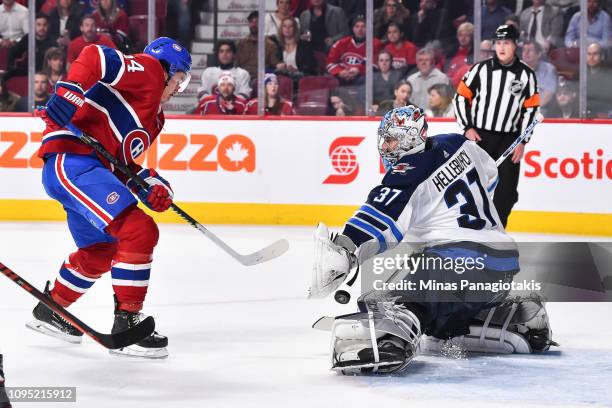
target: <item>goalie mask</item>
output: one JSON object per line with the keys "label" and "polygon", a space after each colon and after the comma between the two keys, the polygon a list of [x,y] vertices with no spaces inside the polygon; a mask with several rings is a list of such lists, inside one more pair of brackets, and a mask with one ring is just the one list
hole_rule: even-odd
{"label": "goalie mask", "polygon": [[392,166],[403,156],[419,152],[424,149],[427,136],[427,129],[428,127],[423,110],[413,105],[394,109],[386,114],[383,118],[378,129],[378,147],[381,157]]}

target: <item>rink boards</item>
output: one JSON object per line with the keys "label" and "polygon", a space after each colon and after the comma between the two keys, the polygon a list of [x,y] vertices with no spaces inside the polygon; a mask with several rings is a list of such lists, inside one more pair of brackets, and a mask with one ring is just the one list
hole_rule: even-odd
{"label": "rink boards", "polygon": [[[168,119],[164,131],[149,151],[139,158],[143,165],[155,168],[172,183],[176,199],[191,215],[205,223],[313,225],[320,221],[335,225],[342,224],[365,199],[370,189],[381,181],[382,170],[376,147],[378,121],[365,118],[338,119],[321,117],[265,120],[240,118],[229,120],[175,116]],[[538,126],[526,150],[519,185],[519,201],[511,217],[509,229],[516,231],[604,235],[612,235],[612,138],[609,133],[611,121],[548,121]],[[22,115],[0,117],[0,220],[60,220],[64,218],[63,210],[47,197],[40,183],[42,161],[35,156],[43,128],[42,120]],[[430,120],[429,135],[460,131],[454,121]],[[179,218],[169,213],[155,214],[159,221],[179,222]]]}

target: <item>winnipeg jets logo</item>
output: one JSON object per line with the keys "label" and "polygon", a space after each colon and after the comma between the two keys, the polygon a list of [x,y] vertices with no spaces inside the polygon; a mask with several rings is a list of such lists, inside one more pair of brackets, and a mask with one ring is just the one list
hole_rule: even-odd
{"label": "winnipeg jets logo", "polygon": [[392,171],[391,169],[392,174],[405,174],[409,170],[415,169],[416,168],[407,163],[400,163],[392,167]]}
{"label": "winnipeg jets logo", "polygon": [[519,80],[512,80],[510,83],[508,90],[512,95],[517,96],[521,93],[524,87],[524,84]]}

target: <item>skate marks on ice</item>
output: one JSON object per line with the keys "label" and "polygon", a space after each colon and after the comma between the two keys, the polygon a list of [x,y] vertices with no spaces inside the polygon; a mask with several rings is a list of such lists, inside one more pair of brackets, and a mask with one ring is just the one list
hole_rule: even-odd
{"label": "skate marks on ice", "polygon": [[[493,407],[495,403],[511,403],[562,406],[582,406],[587,405],[612,406],[612,352],[605,350],[591,350],[572,349],[560,351],[550,351],[543,354],[493,356],[473,353],[466,358],[447,358],[430,355],[419,355],[410,364],[405,372],[390,376],[378,376],[350,377],[354,381],[363,383],[372,389],[377,389],[383,394],[425,401],[435,397],[466,402],[471,401],[490,401]],[[345,377],[338,375],[338,382],[344,382]]]}

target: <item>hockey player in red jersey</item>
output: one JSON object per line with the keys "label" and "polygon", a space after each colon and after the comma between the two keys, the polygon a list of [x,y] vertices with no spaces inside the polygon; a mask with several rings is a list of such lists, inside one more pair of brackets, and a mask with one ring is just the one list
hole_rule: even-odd
{"label": "hockey player in red jersey", "polygon": [[[59,81],[42,117],[46,125],[38,155],[44,160],[43,184],[47,193],[61,203],[67,214],[68,227],[78,249],[63,262],[52,289],[48,281],[45,293],[66,308],[76,301],[105,273],[110,271],[115,295],[115,318],[112,333],[120,332],[138,323],[147,291],[153,254],[159,235],[155,221],[138,207],[133,193],[150,209],[160,212],[167,210],[174,198],[169,183],[153,169],[143,169],[134,160],[147,149],[162,130],[164,117],[161,105],[186,87],[190,79],[191,57],[187,50],[170,38],[162,37],[150,43],[142,54],[124,55],[115,49],[94,45],[87,46],[71,66],[65,80]],[[82,333],[40,303],[33,311],[34,321],[27,326],[37,331],[75,343],[81,343]],[[80,140],[77,133],[67,129],[78,129],[95,138],[110,152],[140,175],[151,186],[146,191],[121,174]],[[112,353],[154,358],[167,356],[167,338],[155,332],[143,341]]]}

